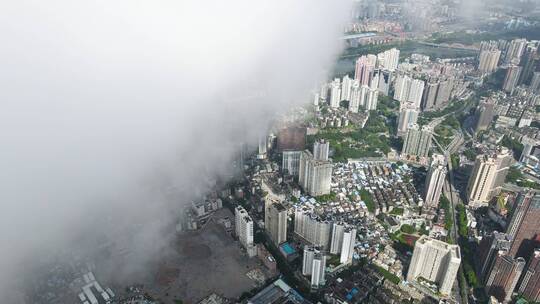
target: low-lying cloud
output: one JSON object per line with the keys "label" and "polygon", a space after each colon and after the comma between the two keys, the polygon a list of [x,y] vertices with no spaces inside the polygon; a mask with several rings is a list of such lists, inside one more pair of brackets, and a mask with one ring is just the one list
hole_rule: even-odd
{"label": "low-lying cloud", "polygon": [[72,240],[95,237],[105,226],[95,218],[116,227],[138,224],[143,227],[136,243],[144,257],[148,243],[159,242],[164,223],[174,222],[181,204],[195,193],[205,191],[207,177],[223,171],[241,142],[254,141],[267,127],[276,114],[308,100],[309,90],[324,78],[340,47],[338,38],[348,12],[345,1],[274,0],[270,1],[164,0],[116,1],[20,0],[0,3],[0,84],[0,245],[0,296],[17,279],[16,275],[51,250],[74,249],[69,247]]}

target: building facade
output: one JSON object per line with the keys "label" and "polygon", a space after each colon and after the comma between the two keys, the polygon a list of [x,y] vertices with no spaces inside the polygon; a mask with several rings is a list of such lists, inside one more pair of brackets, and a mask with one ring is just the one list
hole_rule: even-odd
{"label": "building facade", "polygon": [[325,275],[326,261],[326,257],[322,251],[318,248],[314,246],[305,246],[304,249],[302,272],[303,276],[311,276],[311,288],[317,288],[325,284]]}
{"label": "building facade", "polygon": [[461,261],[461,257],[460,250],[458,245],[452,245],[426,236],[422,236],[416,242],[407,277],[407,281],[412,282],[421,278],[437,284],[439,288],[439,292],[444,295],[449,295],[455,280]]}
{"label": "building facade", "polygon": [[420,158],[424,158],[428,156],[432,141],[433,135],[432,129],[427,126],[423,126],[421,130],[417,124],[412,124],[408,129],[405,138],[402,153],[403,156],[415,156]]}
{"label": "building facade", "polygon": [[510,249],[510,255],[526,258],[529,258],[532,253],[540,244],[537,240],[537,237],[540,233],[540,195],[533,192],[527,192],[519,194],[515,201],[513,214],[507,229],[507,234],[511,237],[512,241]]}
{"label": "building facade", "polygon": [[287,233],[287,211],[285,207],[278,201],[268,197],[265,200],[265,229],[269,236],[276,246],[286,241]]}
{"label": "building facade", "polygon": [[491,154],[479,155],[476,159],[475,165],[472,171],[467,188],[468,201],[471,206],[475,208],[479,207],[486,206],[491,199],[500,192],[500,188],[504,182],[508,171],[512,161],[512,157],[509,150],[505,148],[502,148]]}
{"label": "building facade", "polygon": [[511,256],[503,252],[499,252],[495,259],[492,271],[486,281],[486,290],[489,295],[494,297],[501,302],[509,302],[525,265],[525,260],[522,258],[515,259]]}
{"label": "building facade", "polygon": [[242,245],[246,250],[248,254],[248,256],[253,257],[257,255],[257,250],[253,238],[254,234],[253,229],[253,221],[245,209],[241,206],[237,206],[235,209],[235,229],[236,235]]}
{"label": "building facade", "polygon": [[298,176],[300,163],[300,159],[302,151],[283,151],[282,156],[282,170],[283,172],[294,176]]}
{"label": "building facade", "polygon": [[332,170],[332,163],[329,161],[319,160],[315,159],[310,151],[306,150],[301,154],[299,170],[299,183],[306,192],[313,196],[318,196],[328,194],[330,194]]}
{"label": "building facade", "polygon": [[432,161],[429,168],[427,173],[425,186],[424,197],[424,205],[431,208],[437,208],[439,203],[440,198],[445,181],[447,171],[445,155],[437,154],[432,155]]}

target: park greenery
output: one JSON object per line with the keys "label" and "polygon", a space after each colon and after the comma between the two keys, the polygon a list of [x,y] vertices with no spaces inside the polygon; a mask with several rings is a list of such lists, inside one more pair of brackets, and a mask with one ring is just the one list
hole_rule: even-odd
{"label": "park greenery", "polygon": [[403,215],[404,211],[404,209],[400,207],[394,207],[390,213],[392,215]]}
{"label": "park greenery", "polygon": [[400,278],[387,270],[377,265],[373,264],[372,265],[384,278],[397,285],[401,282]]}
{"label": "park greenery", "polygon": [[416,41],[406,40],[406,41],[387,44],[379,45],[361,45],[354,47],[347,48],[342,55],[342,57],[356,57],[369,54],[376,54],[392,48],[398,48],[400,51],[400,59],[404,59],[414,53],[418,53],[426,55],[433,59],[438,58],[456,58],[473,56],[477,53],[473,50],[457,49],[447,48],[427,45]]}
{"label": "park greenery", "polygon": [[458,217],[457,215],[458,223],[458,232],[461,237],[467,238],[468,236],[468,231],[467,218],[466,211],[464,206],[460,204],[456,208],[458,212]]}
{"label": "park greenery", "polygon": [[316,197],[316,200],[320,202],[324,202],[335,201],[336,199],[336,193],[334,192],[329,192],[331,193],[319,196]]}
{"label": "park greenery", "polygon": [[409,235],[404,233],[400,230],[396,231],[396,232],[389,234],[390,238],[393,240],[393,248],[400,252],[404,254],[412,252],[414,248],[411,245],[407,240],[406,237],[411,236]]}
{"label": "park greenery", "polygon": [[450,202],[446,196],[442,195],[440,198],[439,203],[439,207],[445,211],[445,228],[448,232],[449,231],[451,230],[453,226],[453,222],[451,209]]}
{"label": "park greenery", "polygon": [[506,135],[504,135],[502,140],[500,141],[501,145],[511,150],[515,159],[519,159],[522,153],[523,149],[523,144],[518,140],[510,137]]}
{"label": "park greenery", "polygon": [[469,233],[468,223],[466,211],[464,205],[460,204],[456,206],[457,214],[457,220],[459,239],[459,243],[462,253],[462,262],[464,274],[467,281],[470,286],[475,288],[479,286],[479,284],[474,267],[474,250],[473,246],[474,244],[468,241],[468,237]]}
{"label": "park greenery", "polygon": [[375,207],[372,195],[366,190],[361,188],[360,193],[361,198],[364,202],[369,212],[373,213],[375,208]]}
{"label": "park greenery", "polygon": [[506,178],[506,182],[512,183],[515,184],[522,179],[523,179],[523,175],[521,171],[517,168],[512,166],[512,167],[509,168]]}
{"label": "park greenery", "polygon": [[515,167],[510,167],[506,177],[506,182],[514,184],[520,187],[533,189],[540,190],[540,184],[531,180],[525,178],[523,174],[519,168]]}
{"label": "park greenery", "polygon": [[395,136],[397,125],[397,117],[398,103],[388,96],[379,95],[378,110],[368,112],[368,118],[363,128],[357,125],[351,125],[347,127],[339,128],[326,128],[321,130],[315,135],[311,135],[307,137],[308,145],[312,144],[315,140],[322,139],[329,141],[332,151],[332,157],[334,161],[339,162],[347,161],[347,159],[374,157],[382,157],[387,155],[391,149],[401,150],[403,143],[401,139]]}
{"label": "park greenery", "polygon": [[414,234],[416,233],[416,229],[411,225],[407,224],[405,224],[401,226],[400,230],[404,233],[410,234]]}
{"label": "park greenery", "polygon": [[434,133],[434,135],[438,143],[444,148],[448,146],[452,141],[454,136],[454,132],[452,128],[450,126],[442,124],[440,124],[435,128]]}
{"label": "park greenery", "polygon": [[460,159],[459,154],[455,154],[455,153],[450,155],[452,166],[455,169],[459,168],[460,164]]}
{"label": "park greenery", "polygon": [[457,43],[465,45],[471,45],[479,43],[483,41],[505,39],[525,38],[529,40],[533,40],[540,39],[540,27],[536,26],[537,27],[530,27],[516,30],[508,31],[507,30],[471,33],[463,31],[448,33],[442,33],[438,32],[433,34],[428,41],[438,44],[444,43],[449,44]]}
{"label": "park greenery", "polygon": [[469,148],[463,152],[464,155],[468,160],[473,161],[476,159],[477,155],[476,150],[472,148]]}

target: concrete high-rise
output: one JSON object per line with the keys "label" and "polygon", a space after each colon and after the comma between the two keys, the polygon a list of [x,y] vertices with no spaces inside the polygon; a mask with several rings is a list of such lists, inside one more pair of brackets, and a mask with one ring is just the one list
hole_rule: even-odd
{"label": "concrete high-rise", "polygon": [[502,89],[508,93],[512,94],[514,90],[518,83],[519,78],[521,73],[522,67],[516,65],[512,65],[507,68],[507,70],[506,75],[503,84]]}
{"label": "concrete high-rise", "polygon": [[515,258],[503,252],[499,252],[495,258],[493,267],[486,281],[486,290],[489,295],[494,297],[501,302],[509,302],[525,265],[525,260],[522,258]]}
{"label": "concrete high-rise", "polygon": [[490,125],[494,117],[494,113],[495,101],[489,98],[487,99],[481,100],[477,108],[475,113],[476,123],[475,132],[480,132],[478,131],[486,130]]}
{"label": "concrete high-rise", "polygon": [[540,93],[540,72],[533,72],[532,79],[531,78],[530,88],[532,92],[536,93]]}
{"label": "concrete high-rise", "polygon": [[417,124],[411,124],[408,129],[405,138],[402,152],[402,156],[414,156],[422,158],[428,156],[433,136],[433,130],[427,126],[423,126],[421,130]]}
{"label": "concrete high-rise", "polygon": [[424,205],[430,208],[437,208],[439,203],[440,198],[445,180],[447,171],[446,164],[446,160],[444,155],[438,154],[434,154],[432,157],[432,161],[428,170],[425,184],[424,197]]}
{"label": "concrete high-rise", "polygon": [[412,80],[408,75],[398,74],[397,78],[396,79],[394,91],[394,99],[400,102],[404,102],[408,101],[408,98],[410,90],[410,84]]}
{"label": "concrete high-rise", "polygon": [[283,172],[294,176],[298,176],[300,163],[300,159],[302,151],[283,151],[282,156],[282,170]]}
{"label": "concrete high-rise", "polygon": [[439,82],[437,81],[431,81],[426,84],[422,98],[422,101],[421,106],[422,110],[431,110],[435,108],[437,93],[438,88],[439,86]]}
{"label": "concrete high-rise", "polygon": [[375,110],[377,109],[378,101],[378,96],[379,92],[377,88],[371,88],[369,87],[365,89],[366,91],[365,98],[363,104],[362,104],[367,111]]}
{"label": "concrete high-rise", "polygon": [[333,108],[339,108],[341,100],[342,100],[341,95],[341,87],[340,80],[341,79],[337,78],[330,84],[330,107]]}
{"label": "concrete high-rise", "polygon": [[257,252],[253,237],[254,236],[253,227],[253,221],[245,209],[241,206],[237,206],[235,209],[235,232],[240,242],[244,247],[250,257],[256,256]]}
{"label": "concrete high-rise", "polygon": [[329,156],[329,142],[323,139],[324,140],[319,140],[315,141],[313,149],[313,155],[315,160],[318,160],[327,161]]}
{"label": "concrete high-rise", "polygon": [[351,90],[351,98],[349,102],[349,106],[348,110],[354,113],[357,113],[359,109],[359,106],[364,106],[364,100],[365,100],[368,88],[367,86],[360,86],[358,80],[354,80]]}
{"label": "concrete high-rise", "polygon": [[540,244],[537,238],[540,234],[540,195],[531,191],[532,192],[520,193],[516,199],[511,220],[507,228],[507,234],[511,237],[512,241],[509,253],[512,256],[516,256],[525,258],[529,258],[529,257],[535,248],[539,247]]}
{"label": "concrete high-rise", "polygon": [[511,41],[508,46],[506,50],[505,57],[505,62],[509,64],[519,64],[522,56],[525,50],[527,44],[527,40],[525,39],[516,39],[512,41]]}
{"label": "concrete high-rise", "polygon": [[265,159],[267,156],[268,138],[265,134],[264,136],[259,136],[258,145],[258,151],[257,158],[260,159]]}
{"label": "concrete high-rise", "polygon": [[451,77],[444,77],[440,77],[434,78],[429,79],[425,85],[421,101],[421,106],[422,110],[433,110],[443,108],[449,101],[451,97],[454,86],[454,79]]}
{"label": "concrete high-rise", "polygon": [[351,97],[352,89],[354,80],[348,77],[350,76],[346,75],[342,78],[341,87],[341,100],[345,100],[350,101]]}
{"label": "concrete high-rise", "polygon": [[310,151],[306,150],[301,154],[299,170],[299,183],[306,192],[313,196],[318,196],[328,194],[330,194],[332,170],[332,163],[329,161],[315,159]]}
{"label": "concrete high-rise", "polygon": [[328,99],[329,88],[329,84],[327,83],[325,83],[321,85],[320,90],[318,96],[319,94],[319,99],[324,102],[326,102]]}
{"label": "concrete high-rise", "polygon": [[350,226],[349,226],[347,227],[346,227],[343,234],[343,238],[340,259],[340,263],[343,264],[351,264],[353,259],[354,249],[356,245],[356,229]]}
{"label": "concrete high-rise", "polygon": [[340,254],[340,263],[344,264],[348,264],[352,262],[354,251],[356,244],[356,230],[354,227],[341,222],[337,223],[334,223],[332,227],[332,235],[330,245],[330,254]]}
{"label": "concrete high-rise", "polygon": [[396,48],[392,48],[392,49],[382,52],[377,55],[377,60],[378,68],[383,69],[389,70],[390,71],[394,71],[397,69],[399,62],[400,51]]}
{"label": "concrete high-rise", "polygon": [[441,108],[446,104],[447,104],[450,99],[454,85],[454,81],[453,78],[449,77],[449,78],[439,80],[439,84],[437,92],[436,100],[435,105],[436,108]]}
{"label": "concrete high-rise", "polygon": [[376,73],[378,80],[377,88],[381,95],[388,96],[390,89],[391,84],[393,80],[393,74],[394,72],[386,70],[378,70]]}
{"label": "concrete high-rise", "polygon": [[425,84],[424,81],[418,79],[414,79],[407,75],[399,75],[396,80],[394,95],[394,99],[401,102],[409,102],[414,104],[415,108],[419,109],[421,105],[422,97]]}
{"label": "concrete high-rise", "polygon": [[523,136],[521,140],[521,144],[523,145],[522,153],[520,156],[519,161],[522,162],[526,162],[527,160],[530,156],[534,148],[534,147],[538,145],[537,139],[533,139],[527,136]]}
{"label": "concrete high-rise", "polygon": [[485,73],[491,73],[493,72],[497,69],[501,54],[500,50],[495,49],[493,50],[484,50],[480,52],[478,68],[479,71]]}
{"label": "concrete high-rise", "polygon": [[369,85],[373,76],[374,70],[376,65],[377,57],[374,55],[368,55],[366,56],[362,56],[357,59],[355,69],[355,79],[359,81],[361,85]]}
{"label": "concrete high-rise", "polygon": [[315,253],[315,252],[319,251],[317,250],[319,249],[313,246],[305,246],[304,249],[303,256],[302,275],[311,275],[312,271],[312,266]]}
{"label": "concrete high-rise", "polygon": [[527,300],[535,303],[540,301],[540,249],[535,250],[530,258],[525,270],[523,276],[519,289],[519,293]]}
{"label": "concrete high-rise", "polygon": [[509,150],[505,148],[502,148],[493,154],[486,154],[477,156],[475,164],[470,176],[467,191],[469,205],[476,208],[477,207],[486,206],[490,199],[500,192],[500,187],[503,184],[512,161],[512,157]]}
{"label": "concrete high-rise", "polygon": [[320,95],[319,93],[313,93],[313,104],[314,106],[318,106],[321,100]]}
{"label": "concrete high-rise", "polygon": [[330,251],[328,251],[332,254],[338,254],[341,252],[343,241],[343,236],[345,229],[346,224],[341,222],[337,223],[333,223],[332,228],[331,240],[330,247]]}
{"label": "concrete high-rise", "polygon": [[397,129],[397,135],[402,136],[406,134],[408,129],[413,125],[417,123],[419,112],[417,108],[411,103],[405,103],[400,110]]}
{"label": "concrete high-rise", "polygon": [[520,76],[518,81],[518,85],[526,84],[526,85],[530,84],[533,74],[538,64],[538,46],[534,45],[528,45],[525,50],[522,56],[520,64],[522,68]]}
{"label": "concrete high-rise", "polygon": [[455,280],[461,261],[461,257],[460,250],[458,245],[452,245],[426,236],[422,236],[416,241],[413,254],[407,275],[407,281],[411,282],[416,281],[418,277],[428,280],[437,284],[439,288],[439,292],[444,295],[449,295]]}
{"label": "concrete high-rise", "polygon": [[325,284],[326,257],[323,252],[320,251],[319,248],[312,246],[305,246],[304,250],[302,274],[306,276],[311,276],[311,288],[317,288]]}
{"label": "concrete high-rise", "polygon": [[311,208],[304,206],[297,206],[295,209],[295,213],[294,232],[308,242],[325,250],[327,250],[329,246],[331,237],[332,225],[330,221],[321,218],[316,215]]}
{"label": "concrete high-rise", "polygon": [[307,131],[305,127],[293,126],[289,126],[291,127],[286,127],[279,130],[277,138],[277,148],[279,152],[288,151],[301,151],[305,149],[306,141],[306,133]]}
{"label": "concrete high-rise", "polygon": [[477,269],[476,269],[480,276],[481,282],[485,283],[493,267],[496,258],[501,251],[507,253],[510,249],[511,243],[511,239],[506,233],[502,233],[495,231],[492,234],[484,236],[479,244],[476,257],[477,257],[476,262]]}
{"label": "concrete high-rise", "polygon": [[273,199],[267,196],[265,200],[265,229],[273,242],[277,246],[282,243],[286,241],[287,233],[287,211],[285,207],[280,202]]}

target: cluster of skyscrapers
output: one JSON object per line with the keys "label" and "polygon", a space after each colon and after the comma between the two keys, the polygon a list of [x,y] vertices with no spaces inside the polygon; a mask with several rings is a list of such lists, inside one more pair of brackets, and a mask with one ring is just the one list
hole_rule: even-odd
{"label": "cluster of skyscrapers", "polygon": [[305,246],[303,255],[302,274],[306,276],[311,276],[311,288],[317,288],[325,283],[326,254],[318,248],[314,246]]}
{"label": "cluster of skyscrapers", "polygon": [[483,73],[493,73],[500,65],[504,68],[506,72],[502,88],[506,92],[512,94],[515,88],[519,85],[523,84],[530,85],[533,91],[538,91],[540,83],[540,75],[537,70],[539,60],[538,51],[538,41],[528,41],[525,39],[515,39],[511,41],[502,40],[496,41],[486,41],[481,43],[480,53],[478,59],[478,70]]}
{"label": "cluster of skyscrapers", "polygon": [[357,113],[361,107],[365,110],[375,110],[377,107],[379,90],[378,92],[377,85],[374,81],[371,85],[362,85],[358,79],[352,79],[347,75],[341,80],[338,78],[334,79],[329,85],[323,85],[319,94],[314,98],[317,100],[322,99],[324,102],[328,97],[329,92],[329,105],[333,108],[339,108],[342,101],[349,101],[348,110],[354,113]]}
{"label": "cluster of skyscrapers", "polygon": [[[356,244],[356,227],[340,221],[327,220],[316,214],[313,207],[309,205],[295,206],[294,219],[294,233],[305,242],[303,260],[302,274],[311,277],[311,287],[316,288],[324,284],[324,280],[327,254],[338,255],[340,263],[345,265],[352,263],[354,251]],[[279,201],[267,197],[265,205],[265,226],[266,232],[276,246],[286,242],[287,234],[287,211]],[[242,207],[236,207],[236,233],[240,241],[251,256],[256,254],[255,248],[252,254],[250,250],[253,245],[253,226],[250,218]]]}
{"label": "cluster of skyscrapers", "polygon": [[412,125],[416,124],[420,110],[421,102],[425,84],[423,80],[415,79],[406,74],[402,74],[397,77],[394,92],[394,99],[400,102],[400,109],[397,134],[403,136]]}
{"label": "cluster of skyscrapers", "polygon": [[505,233],[494,232],[490,235],[483,238],[479,246],[477,269],[488,293],[500,301],[509,302],[514,292],[517,292],[532,302],[540,301],[540,240],[539,236],[540,228],[540,196],[533,192],[524,192],[519,194],[514,203],[514,211]]}
{"label": "cluster of skyscrapers", "polygon": [[326,254],[338,255],[341,264],[351,264],[356,243],[356,231],[355,227],[342,222],[335,222],[323,219],[314,213],[313,209],[307,206],[296,206],[295,211],[294,233],[310,244],[305,246],[303,260],[303,275],[311,275],[311,283],[312,287],[316,287],[324,283],[324,271]]}
{"label": "cluster of skyscrapers", "polygon": [[421,109],[424,111],[436,110],[442,108],[447,104],[451,97],[452,91],[454,87],[454,78],[442,75],[441,76],[431,77],[427,80],[425,86],[421,102]]}
{"label": "cluster of skyscrapers", "polygon": [[384,70],[391,72],[395,71],[397,69],[399,62],[400,50],[393,48],[376,55],[371,54],[359,57],[356,62],[355,71],[355,79],[359,80],[360,83],[364,85],[371,85],[374,77],[379,71]]}

